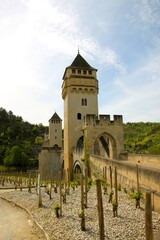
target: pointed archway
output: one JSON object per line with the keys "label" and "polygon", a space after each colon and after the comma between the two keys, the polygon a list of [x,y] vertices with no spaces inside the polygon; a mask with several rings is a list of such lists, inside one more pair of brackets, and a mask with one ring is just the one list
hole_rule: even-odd
{"label": "pointed archway", "polygon": [[116,158],[116,142],[114,138],[109,134],[106,132],[101,133],[99,136],[97,136],[93,144],[94,145],[93,148],[93,153],[96,155],[109,158]]}

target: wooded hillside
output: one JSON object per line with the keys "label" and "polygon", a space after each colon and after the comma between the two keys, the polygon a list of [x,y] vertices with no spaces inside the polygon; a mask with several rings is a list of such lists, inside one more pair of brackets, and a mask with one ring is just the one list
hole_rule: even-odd
{"label": "wooded hillside", "polygon": [[138,122],[136,123],[130,123],[124,124],[124,140],[125,150],[131,153],[154,154],[160,154],[160,123],[152,122],[148,122],[146,123],[142,122]]}
{"label": "wooded hillside", "polygon": [[22,117],[16,116],[10,111],[8,113],[5,109],[1,108],[0,109],[0,165],[4,165],[10,167],[12,166],[21,168],[25,169],[26,168],[33,168],[37,166],[38,166],[38,153],[40,149],[40,147],[43,141],[44,131],[45,133],[45,127],[41,124],[38,125],[34,124],[30,124],[29,122],[23,121]]}

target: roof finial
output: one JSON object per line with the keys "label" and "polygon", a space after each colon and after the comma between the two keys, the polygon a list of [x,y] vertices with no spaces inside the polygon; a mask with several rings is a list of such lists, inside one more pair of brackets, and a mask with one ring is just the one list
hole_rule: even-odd
{"label": "roof finial", "polygon": [[79,53],[79,45],[78,47],[78,55]]}

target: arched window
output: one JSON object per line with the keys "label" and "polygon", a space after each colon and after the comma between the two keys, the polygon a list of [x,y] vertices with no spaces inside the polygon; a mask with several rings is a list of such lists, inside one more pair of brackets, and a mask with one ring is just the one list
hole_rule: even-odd
{"label": "arched window", "polygon": [[83,98],[81,100],[81,105],[84,106],[85,104],[85,102]]}
{"label": "arched window", "polygon": [[77,113],[77,119],[80,120],[81,120],[81,113]]}
{"label": "arched window", "polygon": [[87,106],[87,99],[85,98],[84,100],[82,97],[81,102],[82,107],[83,106]]}

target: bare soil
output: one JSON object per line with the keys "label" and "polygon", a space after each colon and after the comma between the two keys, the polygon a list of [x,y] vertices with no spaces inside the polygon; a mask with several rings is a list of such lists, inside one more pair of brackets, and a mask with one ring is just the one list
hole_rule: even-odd
{"label": "bare soil", "polygon": [[11,204],[0,198],[0,240],[42,240],[46,239],[43,234],[35,225],[33,221],[25,211],[19,208],[13,204]]}

